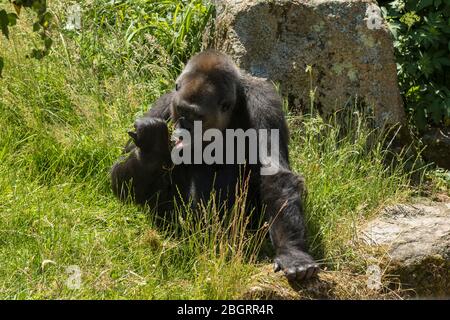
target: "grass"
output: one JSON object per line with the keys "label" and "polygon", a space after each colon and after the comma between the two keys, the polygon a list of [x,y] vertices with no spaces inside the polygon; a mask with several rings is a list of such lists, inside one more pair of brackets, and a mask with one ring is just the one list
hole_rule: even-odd
{"label": "grass", "polygon": [[[11,40],[0,39],[0,55],[6,58],[0,86],[0,298],[11,299],[123,299],[225,299],[239,297],[262,262],[255,258],[266,229],[253,233],[244,232],[246,221],[238,202],[225,221],[219,222],[216,208],[206,205],[200,220],[181,205],[174,217],[180,224],[176,237],[170,228],[156,228],[152,213],[130,204],[122,204],[114,198],[109,186],[108,172],[126,140],[126,130],[151,102],[172,86],[174,79],[189,56],[200,49],[201,33],[210,19],[212,9],[198,1],[133,1],[110,3],[90,0],[81,33],[63,31],[64,7],[70,1],[48,1],[56,18],[53,33],[54,44],[51,54],[41,62],[23,58],[36,41],[25,13],[11,33]],[[411,192],[407,173],[402,170],[403,157],[398,160],[399,165],[386,165],[387,153],[383,148],[384,138],[369,129],[362,117],[355,117],[351,129],[344,132],[337,123],[326,122],[318,116],[307,115],[300,118],[289,116],[292,135],[291,154],[292,169],[305,175],[308,187],[307,214],[311,247],[316,256],[330,268],[338,270],[349,264],[364,269],[349,245],[357,224],[375,214],[380,206],[406,198]],[[71,275],[67,268],[74,265],[81,269],[81,289],[69,289],[67,282]]]}
{"label": "grass", "polygon": [[[390,131],[381,132],[376,129],[371,129],[366,117],[355,111],[346,122],[345,126],[334,121],[328,123],[318,116],[302,119],[302,130],[294,131],[291,144],[294,171],[303,172],[306,177],[306,182],[310,194],[306,201],[309,224],[311,250],[327,264],[332,263],[336,269],[344,261],[347,265],[350,260],[355,260],[354,253],[349,241],[356,240],[356,227],[376,214],[380,208],[389,204],[407,199],[413,190],[410,186],[410,175],[405,171],[406,164],[415,158],[407,159],[404,153],[394,155],[385,147],[389,143]],[[357,267],[365,268],[364,261],[351,261],[363,264]]]}

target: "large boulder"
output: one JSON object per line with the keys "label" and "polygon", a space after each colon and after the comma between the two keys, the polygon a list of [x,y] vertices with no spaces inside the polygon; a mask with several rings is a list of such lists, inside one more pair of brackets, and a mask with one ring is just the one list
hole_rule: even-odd
{"label": "large boulder", "polygon": [[[346,107],[351,108],[356,99],[363,106],[372,110],[378,123],[403,124],[406,119],[398,87],[392,40],[375,2],[366,0],[266,0],[216,0],[217,15],[215,29],[206,42],[206,47],[213,47],[231,55],[241,68],[255,76],[269,79],[280,85],[281,92],[288,100],[291,107],[308,110],[311,105],[310,92],[316,90],[314,104],[322,114],[329,114]],[[305,72],[307,66],[312,66],[312,72]]]}

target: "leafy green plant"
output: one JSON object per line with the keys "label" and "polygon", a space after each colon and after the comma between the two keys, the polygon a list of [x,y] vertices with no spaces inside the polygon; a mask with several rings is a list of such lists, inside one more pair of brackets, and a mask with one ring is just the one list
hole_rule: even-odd
{"label": "leafy green plant", "polygon": [[[9,28],[16,25],[22,8],[26,8],[34,11],[37,16],[36,20],[33,24],[33,31],[38,32],[40,37],[43,41],[44,47],[40,49],[32,48],[31,56],[39,60],[49,53],[50,48],[52,44],[52,39],[50,38],[48,30],[51,24],[52,14],[47,11],[47,5],[46,0],[9,0],[10,3],[15,12],[9,12],[4,9],[0,9],[0,28],[3,35],[8,39],[10,33]],[[4,58],[0,56],[0,78],[4,65]],[[1,0],[0,4],[4,1]]]}
{"label": "leafy green plant", "polygon": [[419,130],[423,130],[429,125],[445,126],[450,124],[450,8],[450,0],[396,0],[383,7],[383,13],[389,24],[390,29],[395,39],[394,44],[397,60],[399,82],[406,106]]}

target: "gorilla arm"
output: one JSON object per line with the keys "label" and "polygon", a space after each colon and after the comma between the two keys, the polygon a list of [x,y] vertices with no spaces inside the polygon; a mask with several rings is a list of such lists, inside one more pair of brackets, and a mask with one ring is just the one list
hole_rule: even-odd
{"label": "gorilla arm", "polygon": [[170,171],[169,168],[172,164],[170,156],[167,125],[163,119],[145,117],[137,120],[135,124],[136,132],[129,132],[133,142],[133,145],[128,155],[116,162],[113,166],[111,172],[111,179],[113,192],[119,199],[124,200],[130,198],[141,205],[147,203],[151,206],[165,206],[170,204],[172,196]]}
{"label": "gorilla arm", "polygon": [[134,148],[125,159],[118,160],[113,166],[111,172],[111,179],[113,192],[120,200],[124,201],[130,199],[139,204],[148,204],[153,207],[164,205],[170,200],[170,172],[166,170],[161,166],[157,166],[151,163],[152,159],[144,159],[148,156],[140,154],[139,148]]}
{"label": "gorilla arm", "polygon": [[154,104],[144,115],[144,117],[148,117],[159,118],[165,120],[169,120],[171,116],[170,111],[170,105],[174,94],[174,90],[170,92],[165,94],[159,98],[158,99]]}
{"label": "gorilla arm", "polygon": [[[174,92],[167,93],[157,99],[150,109],[144,113],[143,118],[154,118],[161,119],[167,121],[171,118],[170,111],[170,106]],[[123,150],[124,153],[128,153],[135,149],[135,145],[133,139],[129,139],[125,146]]]}
{"label": "gorilla arm", "polygon": [[288,133],[287,124],[285,120],[280,99],[272,85],[266,82],[246,76],[243,80],[248,113],[250,117],[251,126],[257,129],[279,129],[279,141],[271,141],[271,134],[267,133],[267,145],[260,144],[260,148],[271,150],[271,144],[278,143],[279,159],[272,159],[272,154],[266,158],[275,169],[273,174],[260,175],[260,194],[263,204],[266,208],[266,215],[270,223],[270,236],[276,252],[276,256],[274,265],[275,271],[282,270],[290,280],[301,280],[309,278],[315,275],[319,269],[313,258],[306,252],[306,241],[304,215],[301,194],[305,196],[303,178],[290,171],[288,149]]}

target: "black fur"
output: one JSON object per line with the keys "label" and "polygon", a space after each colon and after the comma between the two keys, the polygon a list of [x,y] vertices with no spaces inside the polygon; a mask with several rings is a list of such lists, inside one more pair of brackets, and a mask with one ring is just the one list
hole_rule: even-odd
{"label": "black fur", "polygon": [[[189,76],[193,66],[203,70],[202,76],[209,76],[209,83],[218,83],[228,90],[235,90],[232,95],[228,96],[226,101],[233,101],[234,105],[230,107],[230,116],[227,128],[279,129],[280,169],[275,175],[259,175],[260,164],[247,167],[246,176],[250,175],[248,195],[251,204],[260,209],[265,206],[266,218],[270,224],[270,236],[276,252],[274,271],[283,270],[289,280],[302,280],[315,276],[320,269],[310,255],[306,253],[305,228],[301,195],[305,194],[303,178],[290,171],[288,152],[289,134],[280,98],[270,83],[262,80],[253,78],[240,71],[237,77],[233,72],[235,67],[226,56],[214,51],[207,51],[194,57],[187,73]],[[116,163],[113,167],[111,176],[114,193],[121,199],[132,196],[138,204],[146,202],[156,205],[156,201],[163,204],[164,210],[171,210],[169,205],[178,192],[183,198],[195,204],[207,198],[212,189],[227,195],[228,201],[234,202],[233,193],[242,168],[238,165],[178,165],[173,168],[170,176],[165,168],[171,162],[167,158],[168,150],[166,121],[174,118],[176,104],[180,104],[179,91],[190,83],[186,80],[182,83],[177,82],[177,89],[160,97],[149,111],[136,124],[135,143],[127,147],[131,152],[127,158]],[[219,105],[225,110],[226,102]]]}
{"label": "black fur", "polygon": [[111,172],[112,184],[113,192],[122,200],[131,199],[140,204],[157,201],[160,203],[165,203],[170,202],[169,196],[170,180],[168,169],[171,165],[169,146],[168,129],[165,121],[159,118],[155,118],[145,117],[136,121],[135,126],[136,132],[129,132],[132,141],[125,148],[125,152],[129,153],[128,156],[120,158],[113,166]]}

